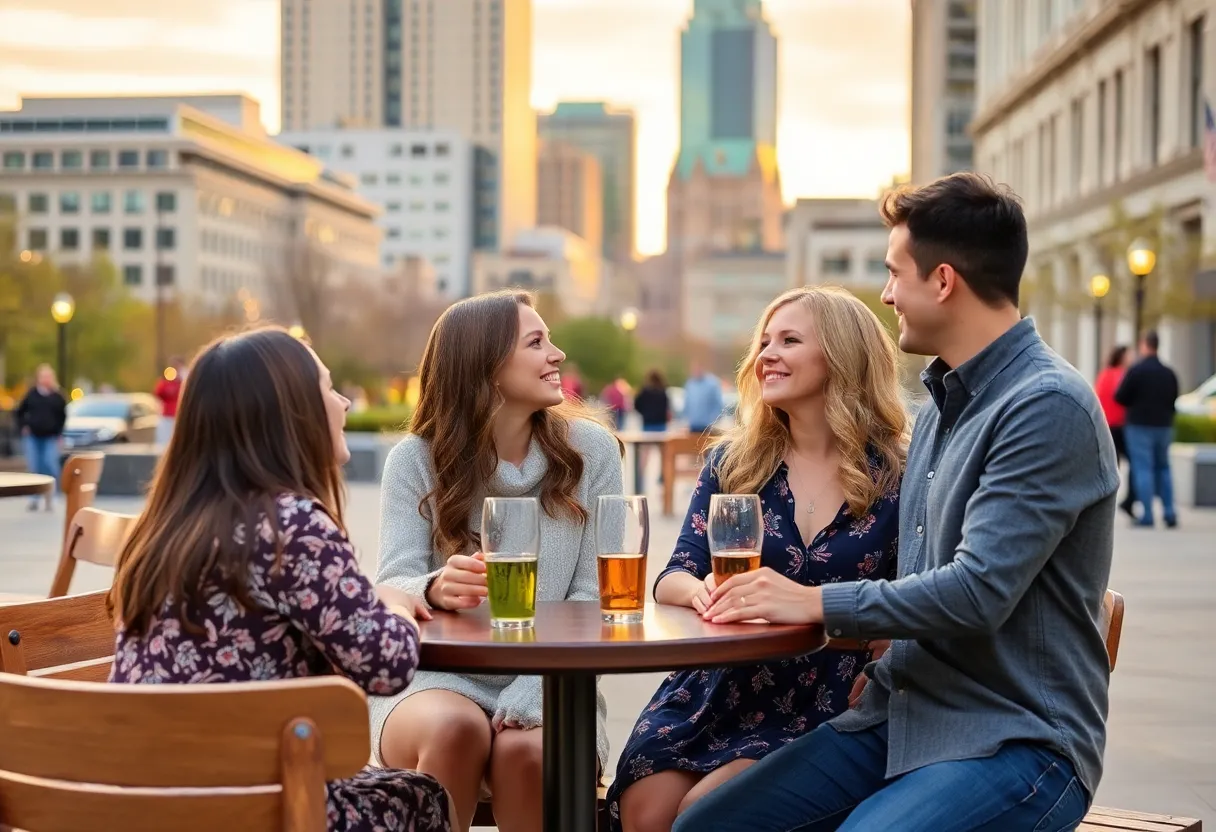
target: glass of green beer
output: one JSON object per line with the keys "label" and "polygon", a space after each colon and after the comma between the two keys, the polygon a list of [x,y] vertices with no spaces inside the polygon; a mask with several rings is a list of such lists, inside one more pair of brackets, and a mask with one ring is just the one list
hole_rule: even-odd
{"label": "glass of green beer", "polygon": [[535,498],[485,498],[483,506],[481,540],[487,571],[487,585],[492,627],[500,629],[516,629],[533,627],[535,619],[538,561],[540,539],[539,520],[539,501]]}

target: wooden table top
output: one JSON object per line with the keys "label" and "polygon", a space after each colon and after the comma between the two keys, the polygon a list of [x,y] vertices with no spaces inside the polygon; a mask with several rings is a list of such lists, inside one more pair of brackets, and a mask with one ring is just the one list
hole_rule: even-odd
{"label": "wooden table top", "polygon": [[820,650],[827,641],[822,627],[816,625],[714,624],[704,622],[695,611],[679,606],[647,604],[643,621],[636,624],[610,624],[602,621],[598,600],[538,603],[535,627],[525,630],[498,630],[491,628],[488,604],[465,612],[435,612],[434,620],[421,622],[421,665],[422,669],[480,673],[543,673],[563,670],[604,673],[646,672],[721,667],[794,657]]}
{"label": "wooden table top", "polygon": [[52,491],[55,485],[55,479],[49,476],[25,473],[14,473],[0,472],[0,498],[46,494]]}

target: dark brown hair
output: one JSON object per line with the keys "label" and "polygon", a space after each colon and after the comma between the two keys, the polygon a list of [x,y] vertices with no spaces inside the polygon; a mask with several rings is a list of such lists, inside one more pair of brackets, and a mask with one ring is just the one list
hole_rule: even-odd
{"label": "dark brown hair", "polygon": [[[519,306],[534,306],[528,293],[508,290],[475,296],[455,303],[444,312],[431,331],[419,368],[419,400],[410,424],[410,432],[428,441],[435,482],[434,489],[423,497],[417,509],[431,524],[433,548],[444,556],[462,553],[479,544],[469,522],[475,497],[494,474],[499,461],[493,439],[494,418],[502,403],[495,381],[515,349],[519,333]],[[576,418],[594,418],[591,410],[572,400],[539,411],[532,416],[532,430],[549,464],[540,489],[541,508],[551,517],[565,516],[584,523],[589,514],[574,496],[585,466],[581,455],[569,442],[570,425]]]}
{"label": "dark brown hair", "polygon": [[[148,501],[120,555],[108,605],[117,623],[133,636],[144,636],[168,599],[173,599],[188,630],[199,629],[188,617],[188,610],[206,605],[204,594],[217,588],[247,607],[251,605],[247,582],[248,564],[258,537],[252,530],[266,517],[277,533],[276,497],[289,492],[317,500],[342,527],[342,472],[335,455],[316,360],[309,348],[280,328],[266,327],[217,339],[198,354],[184,383],[174,430],[151,483]],[[281,541],[276,540],[276,553],[281,555]]]}
{"label": "dark brown hair", "polygon": [[996,307],[1006,303],[1018,305],[1020,282],[1028,255],[1027,225],[1019,200],[1007,186],[997,186],[987,177],[970,172],[960,172],[941,178],[921,187],[905,186],[887,193],[880,206],[880,214],[888,228],[906,224],[909,234],[909,247],[920,277],[925,278],[942,264],[949,264],[985,304]]}

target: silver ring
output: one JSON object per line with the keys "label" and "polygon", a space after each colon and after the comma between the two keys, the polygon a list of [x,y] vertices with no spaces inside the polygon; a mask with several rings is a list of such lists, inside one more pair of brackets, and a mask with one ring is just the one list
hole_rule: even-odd
{"label": "silver ring", "polygon": [[745,596],[741,596],[740,599],[740,606],[746,606],[747,604],[747,600]]}

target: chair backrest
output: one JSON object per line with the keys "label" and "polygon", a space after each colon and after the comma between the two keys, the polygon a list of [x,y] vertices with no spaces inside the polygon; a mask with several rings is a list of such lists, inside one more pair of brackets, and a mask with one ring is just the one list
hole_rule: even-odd
{"label": "chair backrest", "polygon": [[1111,672],[1115,669],[1120,640],[1123,621],[1125,604],[1123,596],[1118,592],[1108,589],[1105,594],[1102,615],[1102,628],[1108,655]]}
{"label": "chair backrest", "polygon": [[66,508],[64,533],[66,538],[72,519],[81,508],[91,506],[96,496],[97,487],[104,465],[104,454],[95,451],[73,453],[65,460],[61,475],[60,486],[65,496]]}
{"label": "chair backrest", "polygon": [[350,680],[332,677],[267,682],[185,685],[126,685],[59,681],[0,674],[0,826],[39,830],[108,829],[168,829],[185,832],[230,828],[250,832],[287,830],[326,832],[326,781],[352,776],[366,764],[370,749],[366,698]]}
{"label": "chair backrest", "polygon": [[138,516],[104,511],[86,506],[75,513],[69,525],[49,595],[55,597],[67,595],[77,560],[104,566],[114,566],[123,544]]}
{"label": "chair backrest", "polygon": [[86,681],[105,681],[108,677],[115,647],[115,633],[105,606],[106,590],[92,593],[0,605],[0,673]]}

